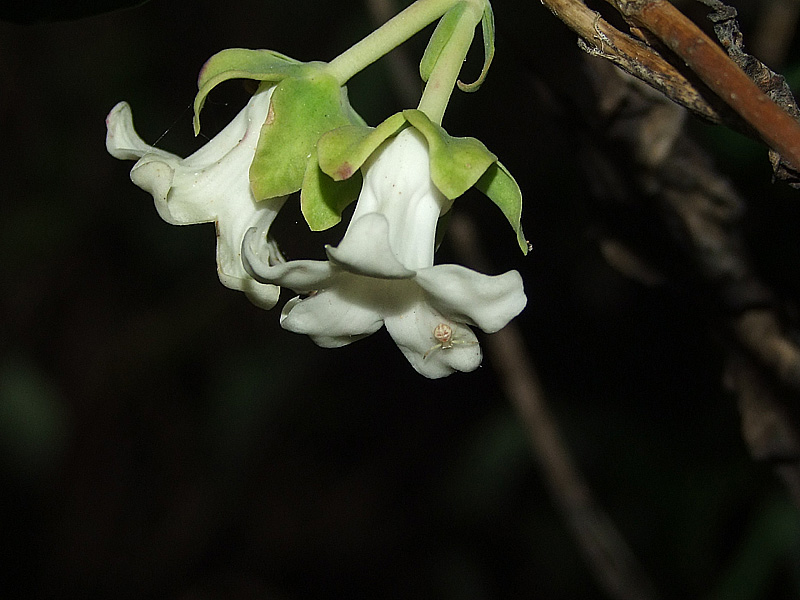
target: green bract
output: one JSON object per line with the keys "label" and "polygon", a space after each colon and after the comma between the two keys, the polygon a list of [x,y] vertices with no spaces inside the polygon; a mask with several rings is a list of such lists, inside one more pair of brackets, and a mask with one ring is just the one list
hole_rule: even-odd
{"label": "green bract", "polygon": [[349,124],[363,124],[363,120],[354,112],[347,101],[346,90],[332,77],[316,67],[303,77],[292,77],[281,80],[273,93],[269,113],[261,131],[255,156],[250,171],[251,182],[255,196],[260,199],[288,194],[300,190],[312,152],[321,135],[329,131]]}
{"label": "green bract", "polygon": [[[389,137],[397,133],[406,123],[402,113],[397,113],[386,120],[375,129],[366,125],[347,125],[329,131],[320,138],[312,158],[308,163],[301,190],[301,210],[311,230],[318,231],[327,229],[340,222],[342,213],[347,206],[358,198],[361,186],[361,178],[358,171],[371,154]],[[319,147],[325,147],[322,156],[318,156]]]}
{"label": "green bract", "polygon": [[480,190],[498,206],[506,217],[517,235],[517,241],[523,253],[527,254],[530,247],[522,231],[521,223],[522,203],[522,195],[518,184],[506,168],[498,161],[489,167],[476,184],[476,188]]}
{"label": "green bract", "polygon": [[[199,90],[195,100],[195,134],[200,130],[199,115],[208,93],[218,84],[229,79],[244,78],[260,81],[259,92],[274,86],[267,117],[259,133],[258,143],[250,170],[250,180],[254,196],[258,200],[286,195],[300,190],[308,172],[309,182],[307,195],[311,194],[314,187],[327,190],[325,198],[317,194],[323,203],[328,202],[335,208],[345,200],[333,201],[331,196],[341,191],[321,182],[310,167],[314,148],[319,137],[329,130],[352,124],[363,125],[363,121],[349,105],[345,88],[333,77],[325,72],[326,64],[321,62],[303,63],[269,50],[229,49],[220,52],[210,58],[202,69],[198,81]],[[351,191],[355,185],[350,184],[346,188]]]}
{"label": "green bract", "polygon": [[466,2],[460,2],[454,6],[442,17],[437,25],[431,38],[425,50],[419,66],[420,75],[424,83],[428,81],[435,65],[442,51],[449,41],[456,26],[466,7]]}
{"label": "green bract", "polygon": [[316,147],[308,163],[302,184],[301,197],[301,211],[311,231],[320,231],[330,228],[341,221],[341,214],[348,205],[357,199],[361,188],[362,178],[359,173],[345,180],[337,181],[325,174],[320,168],[317,161]]}
{"label": "green bract", "polygon": [[[441,18],[426,48],[419,66],[420,75],[423,81],[428,82],[434,67],[442,52],[449,42],[452,35],[467,7],[467,1],[456,4]],[[493,12],[490,3],[486,0],[481,20],[484,49],[484,63],[480,75],[475,82],[467,84],[457,80],[458,88],[466,92],[472,92],[477,91],[485,80],[495,52],[494,43],[495,29]]]}
{"label": "green bract", "polygon": [[455,199],[472,187],[491,164],[497,161],[497,156],[490,152],[483,143],[473,137],[459,138],[450,136],[442,127],[434,123],[420,110],[404,110],[403,114],[410,124],[422,133],[428,144],[431,163],[431,177],[437,188],[450,199]]}
{"label": "green bract", "polygon": [[491,152],[478,139],[453,137],[419,110],[405,110],[390,117],[374,129],[364,125],[349,125],[332,130],[324,134],[317,143],[317,161],[320,172],[311,169],[311,162],[303,186],[301,204],[304,216],[312,230],[322,230],[337,224],[345,207],[357,197],[358,190],[354,187],[345,191],[337,182],[345,182],[362,167],[369,157],[388,139],[409,125],[424,135],[428,147],[431,181],[450,201],[462,195],[474,185],[490,198],[501,210],[516,233],[522,253],[528,253],[528,245],[523,234],[521,224],[522,197],[517,183]]}
{"label": "green bract", "polygon": [[460,81],[456,81],[459,89],[465,92],[473,92],[478,90],[486,78],[489,68],[494,57],[495,50],[494,43],[495,32],[494,15],[489,1],[486,0],[483,16],[481,20],[482,28],[482,34],[484,45],[484,62],[481,73],[476,81],[470,84],[466,84]]}
{"label": "green bract", "polygon": [[194,103],[194,127],[195,135],[199,134],[200,128],[199,116],[208,93],[215,87],[224,81],[237,78],[250,79],[265,82],[276,82],[288,76],[294,75],[303,68],[304,64],[282,54],[269,50],[258,50],[231,48],[220,52],[211,57],[203,66],[198,77],[198,90]]}
{"label": "green bract", "polygon": [[339,128],[326,133],[320,141],[321,153],[319,159],[320,169],[335,180],[343,180],[349,178],[354,172],[358,170],[369,157],[385,140],[399,132],[407,124],[403,113],[396,113],[374,128],[366,126],[353,125]]}

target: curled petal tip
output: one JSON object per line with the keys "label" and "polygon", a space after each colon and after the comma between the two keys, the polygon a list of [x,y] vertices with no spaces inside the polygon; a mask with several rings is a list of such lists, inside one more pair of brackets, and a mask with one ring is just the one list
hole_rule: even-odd
{"label": "curled petal tip", "polygon": [[130,105],[124,101],[115,105],[106,117],[107,134],[106,139],[106,149],[113,157],[123,160],[137,160],[151,149],[136,133],[133,123]]}
{"label": "curled petal tip", "polygon": [[256,244],[256,238],[258,235],[258,229],[255,227],[250,227],[243,236],[241,254],[242,264],[245,271],[249,276],[258,281],[259,277],[253,266],[253,261],[258,259],[258,255],[255,244]]}

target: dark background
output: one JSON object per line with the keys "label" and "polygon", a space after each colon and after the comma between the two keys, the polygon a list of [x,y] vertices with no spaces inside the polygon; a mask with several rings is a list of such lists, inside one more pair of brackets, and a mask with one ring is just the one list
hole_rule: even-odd
{"label": "dark background", "polygon": [[[330,60],[372,29],[363,2],[240,0],[228,2],[153,0],[138,8],[70,21],[32,24],[0,23],[0,525],[0,588],[14,598],[321,598],[566,599],[603,597],[543,483],[518,417],[501,391],[490,355],[478,371],[430,382],[413,371],[384,331],[343,349],[326,350],[278,326],[279,308],[265,313],[219,283],[214,268],[214,226],[173,227],[159,220],[150,197],[128,181],[129,164],[106,154],[104,117],[117,101],[128,100],[143,139],[184,155],[204,141],[192,137],[191,110],[197,72],[208,57],[226,47],[271,48],[301,60]],[[517,268],[525,279],[529,306],[518,320],[576,463],[666,598],[784,599],[800,597],[800,519],[769,467],[752,462],[740,435],[737,407],[722,382],[723,354],[707,309],[679,288],[648,288],[619,274],[605,262],[591,233],[601,207],[591,193],[591,171],[583,162],[579,104],[592,101],[573,33],[534,0],[496,0],[497,56],[485,86],[475,95],[456,94],[444,122],[450,134],[478,136],[511,169],[525,194],[524,228],[534,250],[523,258],[502,215],[475,192],[455,205],[481,222],[481,244],[498,272]],[[767,282],[779,291],[791,316],[798,294],[797,193],[772,182],[764,150],[720,128],[697,123],[691,127],[748,199],[746,238]],[[383,61],[355,77],[348,88],[354,105],[373,126],[403,106]],[[274,227],[289,257],[308,257],[307,244],[339,239],[342,229],[311,238],[291,202]],[[213,93],[204,110],[204,134],[213,136],[247,101],[243,85],[232,81]],[[758,2],[737,2],[746,36],[757,14]],[[407,44],[410,57],[419,57],[426,41],[420,36]],[[800,64],[792,53],[781,68],[791,76]],[[437,261],[459,260],[446,242]],[[467,65],[467,75],[480,70],[477,56]]]}

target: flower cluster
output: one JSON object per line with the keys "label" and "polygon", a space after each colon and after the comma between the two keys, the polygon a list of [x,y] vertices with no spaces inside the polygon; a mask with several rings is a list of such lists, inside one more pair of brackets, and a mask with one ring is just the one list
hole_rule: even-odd
{"label": "flower cluster", "polygon": [[[121,101],[107,116],[107,149],[116,158],[137,161],[131,172],[131,181],[152,195],[160,217],[172,224],[215,223],[217,230],[217,268],[223,285],[244,292],[259,308],[275,307],[282,287],[299,294],[285,303],[279,320],[284,329],[309,335],[321,347],[340,347],[369,335],[384,326],[411,365],[425,377],[436,378],[477,368],[483,356],[472,326],[490,334],[502,328],[524,308],[526,300],[520,275],[514,270],[498,276],[483,275],[457,264],[434,265],[437,228],[457,197],[475,185],[497,204],[514,228],[523,251],[528,249],[520,228],[521,196],[511,176],[484,145],[471,138],[451,138],[427,113],[424,106],[394,115],[375,128],[368,127],[350,106],[343,83],[331,63],[300,63],[275,52],[234,49],[215,54],[201,72],[196,108],[196,118],[210,89],[227,78],[244,77],[261,81],[259,89],[232,122],[193,155],[183,158],[148,145],[135,132],[129,105]],[[357,202],[346,232],[337,247],[326,247],[327,260],[285,260],[269,230],[280,208],[298,191],[302,210],[311,230],[326,229],[339,221],[347,204]]]}

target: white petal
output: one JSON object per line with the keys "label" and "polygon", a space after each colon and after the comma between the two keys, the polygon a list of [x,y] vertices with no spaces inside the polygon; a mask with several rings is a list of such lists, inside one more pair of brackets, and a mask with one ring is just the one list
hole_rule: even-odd
{"label": "white petal", "polygon": [[131,171],[131,178],[135,183],[153,195],[159,214],[167,221],[174,224],[191,224],[214,221],[221,217],[231,205],[242,206],[249,202],[255,206],[255,199],[250,188],[249,169],[253,159],[260,131],[267,114],[271,89],[253,96],[246,107],[216,136],[196,152],[185,159],[166,153],[146,153]]}
{"label": "white petal", "polygon": [[[286,199],[285,197],[271,199],[256,203],[249,199],[239,205],[235,203],[236,198],[231,198],[232,202],[224,207],[226,211],[217,218],[217,267],[220,280],[226,287],[244,292],[255,305],[265,309],[270,309],[277,303],[280,291],[278,286],[255,281],[244,268],[241,255],[243,240],[246,232],[253,229],[263,232],[264,237]],[[273,255],[281,256],[276,246],[273,242],[266,242],[266,246]],[[240,196],[237,200],[245,200]]]}
{"label": "white petal", "polygon": [[280,287],[275,285],[259,283],[252,279],[237,279],[229,278],[220,273],[220,280],[226,287],[244,292],[247,298],[257,307],[266,310],[272,309],[278,302],[280,295]]}
{"label": "white petal", "polygon": [[[286,197],[274,198],[260,202],[254,202],[248,198],[232,196],[229,203],[219,208],[223,209],[217,217],[217,258],[220,271],[228,275],[249,278],[242,264],[241,250],[245,234],[251,229],[259,230],[265,236],[280,209],[286,201]],[[270,245],[270,251],[274,253],[276,249],[274,245]]]}
{"label": "white petal", "polygon": [[[266,233],[286,199],[282,197],[257,202],[250,189],[249,170],[255,151],[259,132],[268,111],[271,89],[253,96],[246,107],[216,136],[195,153],[185,159],[147,145],[135,132],[130,107],[125,103],[119,103],[107,117],[107,148],[113,156],[123,159],[140,159],[130,172],[133,182],[153,195],[156,207],[161,217],[169,223],[182,225],[215,221],[217,233],[217,267],[220,280],[227,287],[245,292],[254,304],[263,308],[272,308],[278,300],[279,290],[276,286],[254,281],[243,268],[241,257],[241,248],[245,232],[253,226]],[[273,254],[277,254],[277,248],[272,244]]]}
{"label": "white petal", "polygon": [[178,219],[172,215],[167,204],[167,197],[173,185],[175,170],[181,159],[176,156],[164,156],[160,154],[146,154],[133,167],[130,175],[132,182],[153,196],[156,209],[160,217],[168,223],[181,225],[211,221],[205,218],[195,221]]}
{"label": "white petal", "polygon": [[496,332],[522,311],[527,301],[523,288],[522,279],[517,271],[510,271],[502,275],[492,276],[481,274],[459,265],[438,265],[417,272],[416,282],[423,288],[435,306],[445,314],[458,321],[473,323],[488,333]]}
{"label": "white petal", "polygon": [[241,247],[241,258],[242,266],[249,276],[258,281],[269,284],[276,284],[299,293],[307,293],[314,292],[325,287],[334,275],[334,267],[327,261],[301,260],[282,262],[277,259],[269,244],[265,239],[263,231],[256,228],[250,228],[244,237]]}
{"label": "white petal", "polygon": [[[454,322],[444,317],[421,298],[413,307],[402,314],[386,317],[385,322],[387,330],[414,369],[428,378],[442,378],[456,371],[468,372],[474,370],[481,364],[482,356],[481,349],[473,332],[465,325]],[[446,324],[453,330],[452,347],[445,348],[434,338],[434,329],[441,324]]]}
{"label": "white petal", "polygon": [[308,335],[321,347],[340,347],[367,336],[380,329],[383,323],[381,315],[371,307],[352,302],[347,284],[342,291],[338,286],[322,291],[313,296],[304,299],[296,298],[286,304],[282,312],[281,319],[281,326],[290,331]]}
{"label": "white petal", "polygon": [[138,136],[133,125],[131,108],[127,102],[119,102],[110,112],[106,119],[107,130],[106,143],[107,151],[116,158],[124,160],[136,160],[149,153],[154,153],[164,157],[173,157],[180,161],[179,157],[155,148],[147,144]]}
{"label": "white petal", "polygon": [[347,232],[339,246],[335,248],[331,247],[325,248],[331,261],[353,273],[374,277],[391,279],[410,278],[414,276],[416,272],[406,268],[398,261],[389,245],[389,231],[390,225],[385,216],[377,213],[370,213],[352,221],[349,226]]}
{"label": "white petal", "polygon": [[450,202],[440,193],[431,180],[427,144],[423,136],[413,128],[408,128],[386,142],[372,155],[366,164],[362,191],[352,218],[354,224],[364,216],[375,213],[383,215],[389,222],[389,244],[396,258],[409,270],[432,266],[435,232],[438,218],[449,206]]}

